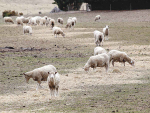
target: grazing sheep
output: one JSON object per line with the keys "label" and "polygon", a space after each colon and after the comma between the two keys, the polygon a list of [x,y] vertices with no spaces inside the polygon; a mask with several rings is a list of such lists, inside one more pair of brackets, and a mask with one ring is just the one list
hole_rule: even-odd
{"label": "grazing sheep", "polygon": [[24,18],[24,19],[23,23],[28,24],[29,22],[29,18]]}
{"label": "grazing sheep", "polygon": [[96,46],[101,46],[101,42],[103,47],[104,36],[105,35],[101,32],[97,30],[95,30],[94,33],[95,42]]}
{"label": "grazing sheep", "polygon": [[108,52],[103,48],[101,47],[95,47],[94,50],[94,56],[99,54],[106,53]]}
{"label": "grazing sheep", "polygon": [[14,24],[14,23],[11,17],[4,17],[4,20],[6,24],[7,22],[10,23]]}
{"label": "grazing sheep", "polygon": [[72,21],[73,19],[76,25],[77,22],[77,18],[76,17],[72,17]]}
{"label": "grazing sheep", "polygon": [[40,25],[46,25],[47,18],[45,17],[44,17],[40,19]]}
{"label": "grazing sheep", "polygon": [[110,57],[110,63],[112,60],[112,64],[114,67],[114,62],[123,62],[125,67],[125,62],[127,62],[133,66],[134,66],[134,61],[124,52],[123,52],[116,50],[112,50],[108,52],[108,54]]}
{"label": "grazing sheep", "polygon": [[58,23],[63,25],[63,19],[62,18],[58,18],[57,21]]}
{"label": "grazing sheep", "polygon": [[41,81],[47,81],[48,73],[49,72],[57,72],[56,68],[52,65],[45,65],[47,66],[42,66],[44,67],[37,68],[31,71],[24,73],[25,78],[27,83],[28,83],[29,79],[32,78],[33,78],[33,80],[38,82],[36,90],[38,90],[39,87],[41,87],[40,83],[41,85]]}
{"label": "grazing sheep", "polygon": [[53,96],[57,97],[56,96],[58,95],[58,91],[60,79],[60,76],[58,72],[48,72],[48,78],[47,79],[48,85],[50,89],[51,98]]}
{"label": "grazing sheep", "polygon": [[23,34],[28,33],[31,35],[32,35],[32,28],[29,26],[23,26]]}
{"label": "grazing sheep", "polygon": [[66,24],[65,28],[72,28],[72,19],[68,19],[67,22],[67,26]]}
{"label": "grazing sheep", "polygon": [[[108,40],[109,28],[109,26],[107,24],[105,28],[103,28],[103,32],[104,34],[105,40]],[[106,37],[107,35],[107,39]]]}
{"label": "grazing sheep", "polygon": [[40,21],[42,17],[38,16],[36,16],[34,17],[36,21],[36,25],[39,25],[40,23]]}
{"label": "grazing sheep", "polygon": [[57,35],[61,34],[64,38],[65,36],[65,35],[61,28],[57,27],[53,27],[53,32],[55,37],[57,38]]}
{"label": "grazing sheep", "polygon": [[50,25],[52,29],[55,25],[55,20],[54,19],[50,19]]}
{"label": "grazing sheep", "polygon": [[90,66],[92,69],[93,67],[93,70],[97,68],[95,67],[105,67],[106,68],[106,72],[108,72],[109,64],[109,56],[105,53],[101,53],[103,54],[99,54],[95,56],[91,56],[85,65],[83,69],[86,71],[89,71]]}
{"label": "grazing sheep", "polygon": [[17,25],[23,25],[24,19],[24,17],[22,15],[21,17],[17,17],[16,19]]}
{"label": "grazing sheep", "polygon": [[95,21],[100,20],[100,15],[98,15],[95,17]]}

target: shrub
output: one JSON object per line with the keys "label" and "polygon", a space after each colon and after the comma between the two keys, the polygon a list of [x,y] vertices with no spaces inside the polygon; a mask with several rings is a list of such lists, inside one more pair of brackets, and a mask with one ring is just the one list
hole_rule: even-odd
{"label": "shrub", "polygon": [[18,16],[18,12],[9,10],[6,10],[2,12],[2,16],[4,17],[11,16]]}

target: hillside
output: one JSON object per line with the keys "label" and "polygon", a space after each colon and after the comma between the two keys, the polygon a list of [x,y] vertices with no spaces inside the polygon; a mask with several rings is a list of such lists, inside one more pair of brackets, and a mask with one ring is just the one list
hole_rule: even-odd
{"label": "hillside", "polygon": [[40,12],[44,13],[49,12],[56,6],[58,5],[52,4],[53,1],[54,3],[54,0],[41,0],[43,1],[39,0],[24,0],[26,1],[22,0],[0,0],[0,16],[2,16],[2,12],[5,10],[14,10],[20,12],[21,12],[25,15],[39,14],[37,13]]}

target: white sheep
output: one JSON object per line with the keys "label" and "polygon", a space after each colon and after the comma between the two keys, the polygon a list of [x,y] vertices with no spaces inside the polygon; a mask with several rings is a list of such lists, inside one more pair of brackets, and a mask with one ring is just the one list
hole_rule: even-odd
{"label": "white sheep", "polygon": [[92,69],[93,67],[93,70],[97,68],[95,67],[105,67],[106,71],[107,72],[108,72],[109,66],[109,56],[105,53],[101,53],[103,54],[99,54],[95,56],[91,56],[85,65],[83,69],[86,71],[89,71],[90,66]]}
{"label": "white sheep", "polygon": [[36,21],[36,25],[39,25],[40,23],[40,21],[42,17],[38,16],[36,16],[34,17]]}
{"label": "white sheep", "polygon": [[33,78],[33,80],[38,82],[36,90],[38,90],[39,87],[43,87],[39,84],[41,84],[41,81],[47,81],[48,73],[49,72],[57,72],[56,68],[52,65],[48,65],[38,68],[34,69],[34,70],[24,73],[25,79],[28,84],[30,78]]}
{"label": "white sheep", "polygon": [[101,42],[103,47],[104,38],[104,34],[101,32],[97,30],[95,30],[94,33],[95,42],[96,46],[101,46]]}
{"label": "white sheep", "polygon": [[108,52],[108,54],[110,58],[110,63],[112,60],[112,64],[114,67],[114,62],[120,62],[124,63],[124,67],[125,66],[125,62],[127,62],[133,66],[134,66],[134,61],[124,52],[123,52],[116,50],[112,50]]}
{"label": "white sheep", "polygon": [[72,19],[68,19],[67,22],[67,26],[66,24],[65,28],[72,28]]}
{"label": "white sheep", "polygon": [[99,15],[98,14],[95,18],[95,21],[100,20],[101,16]]}
{"label": "white sheep", "polygon": [[31,35],[32,35],[32,28],[29,26],[23,26],[23,34],[28,33]]}
{"label": "white sheep", "polygon": [[60,79],[60,76],[58,72],[48,72],[48,78],[47,79],[48,85],[50,89],[51,98],[53,96],[57,97],[56,96],[58,95],[58,91]]}
{"label": "white sheep", "polygon": [[29,18],[24,18],[24,19],[23,23],[28,24],[29,22]]}
{"label": "white sheep", "polygon": [[50,20],[52,19],[48,17],[45,24],[46,24],[46,26],[50,25]]}
{"label": "white sheep", "polygon": [[46,25],[47,18],[45,17],[44,17],[40,19],[40,25]]}
{"label": "white sheep", "polygon": [[37,25],[36,19],[37,20],[35,17],[31,17],[28,23],[31,25]]}
{"label": "white sheep", "polygon": [[[109,26],[107,24],[105,28],[103,28],[103,32],[104,34],[105,40],[108,40],[109,28]],[[107,38],[106,39],[106,37],[107,37]]]}
{"label": "white sheep", "polygon": [[10,17],[4,17],[4,20],[6,24],[7,22],[10,23],[14,24],[13,19]]}
{"label": "white sheep", "polygon": [[61,28],[57,27],[53,27],[53,32],[55,37],[57,38],[57,35],[61,34],[64,38],[65,36],[65,35]]}
{"label": "white sheep", "polygon": [[63,19],[62,18],[58,18],[57,21],[58,23],[63,25]]}
{"label": "white sheep", "polygon": [[77,22],[77,18],[76,17],[72,17],[72,21],[73,19],[76,25]]}
{"label": "white sheep", "polygon": [[95,47],[94,50],[94,55],[102,54],[103,53],[107,53],[107,52],[104,48],[100,47]]}
{"label": "white sheep", "polygon": [[17,17],[16,19],[17,25],[23,25],[24,19],[24,17],[22,15],[21,17]]}
{"label": "white sheep", "polygon": [[50,19],[50,25],[52,29],[55,25],[55,20],[54,19]]}

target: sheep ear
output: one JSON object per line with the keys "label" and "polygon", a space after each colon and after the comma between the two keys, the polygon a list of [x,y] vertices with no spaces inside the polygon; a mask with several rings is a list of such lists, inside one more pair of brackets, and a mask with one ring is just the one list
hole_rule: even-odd
{"label": "sheep ear", "polygon": [[57,74],[57,72],[54,73]]}
{"label": "sheep ear", "polygon": [[50,72],[47,73],[50,74]]}
{"label": "sheep ear", "polygon": [[26,75],[24,72],[23,75]]}

